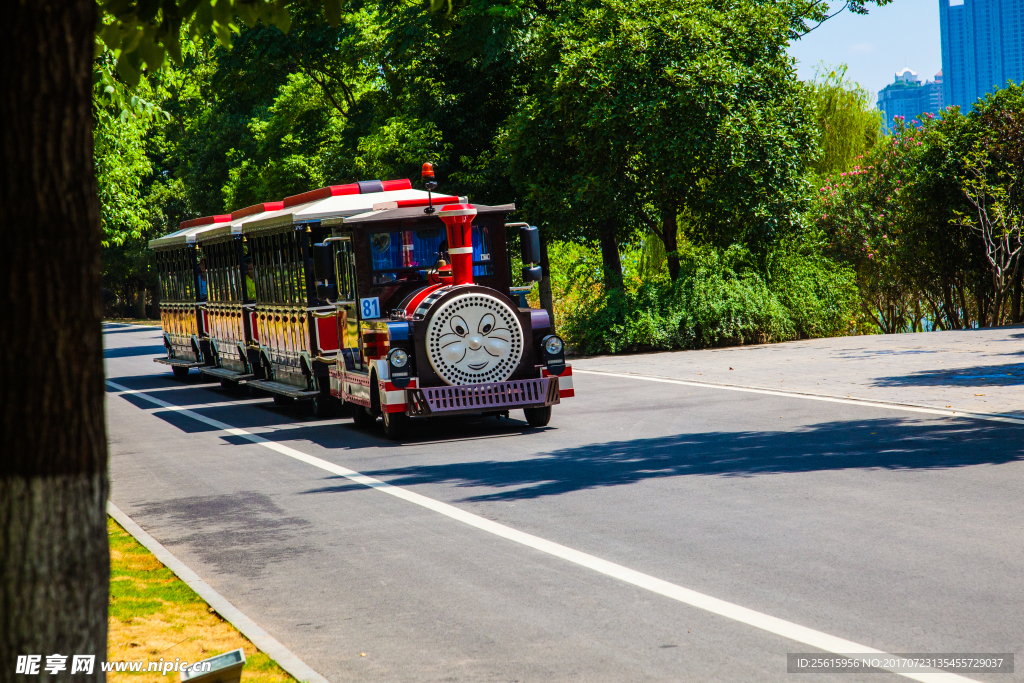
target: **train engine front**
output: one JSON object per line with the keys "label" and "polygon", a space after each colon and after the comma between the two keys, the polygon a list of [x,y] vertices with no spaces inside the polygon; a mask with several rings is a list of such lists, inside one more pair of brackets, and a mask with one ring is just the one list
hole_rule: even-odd
{"label": "train engine front", "polygon": [[[508,411],[522,409],[530,426],[547,426],[554,405],[573,394],[571,367],[565,362],[563,341],[556,335],[547,310],[529,308],[510,288],[510,261],[506,252],[504,215],[515,206],[483,207],[462,202],[424,207],[382,207],[377,213],[347,218],[335,231],[336,239],[350,241],[339,248],[343,258],[336,262],[339,273],[348,273],[360,292],[339,299],[339,325],[342,353],[331,375],[332,394],[348,403],[357,425],[367,426],[382,416],[387,436],[398,439],[418,418],[474,414],[510,415]],[[520,224],[523,264],[540,262],[537,229]],[[540,267],[527,265],[523,270],[525,280],[540,280]],[[394,247],[395,262],[386,262],[384,246]],[[379,228],[374,225],[400,226],[406,229]],[[405,268],[382,268],[398,264]]]}

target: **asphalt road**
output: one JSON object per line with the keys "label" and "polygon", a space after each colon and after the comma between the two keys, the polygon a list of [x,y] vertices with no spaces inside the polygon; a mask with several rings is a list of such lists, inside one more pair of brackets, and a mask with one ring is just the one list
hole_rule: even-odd
{"label": "asphalt road", "polygon": [[[316,422],[300,409],[288,409],[193,378],[181,384],[151,358],[163,353],[157,330],[113,325],[105,327],[107,379],[144,395],[109,388],[107,407],[111,453],[112,501],[224,596],[331,682],[352,681],[833,681],[907,681],[896,674],[786,674],[786,653],[817,651],[804,643],[669,597],[485,529],[488,520],[699,593],[864,646],[892,653],[1024,652],[1024,498],[1023,425],[908,412],[904,410],[581,373],[575,375],[576,396],[556,407],[550,428],[531,431],[522,419],[438,420],[406,443],[388,443],[380,431],[357,431],[346,418]],[[147,400],[148,396],[483,518],[476,526],[261,445]],[[963,674],[981,681],[1024,680],[1017,674]],[[642,372],[644,357],[634,356],[634,371]]]}

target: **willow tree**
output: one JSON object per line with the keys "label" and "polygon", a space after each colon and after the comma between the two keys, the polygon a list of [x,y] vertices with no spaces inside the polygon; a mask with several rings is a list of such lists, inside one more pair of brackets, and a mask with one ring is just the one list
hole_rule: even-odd
{"label": "willow tree", "polygon": [[817,141],[818,151],[816,158],[811,162],[811,168],[819,178],[850,170],[878,141],[882,135],[883,115],[873,104],[871,93],[846,78],[846,65],[841,65],[828,71],[820,70],[813,79],[806,84]]}

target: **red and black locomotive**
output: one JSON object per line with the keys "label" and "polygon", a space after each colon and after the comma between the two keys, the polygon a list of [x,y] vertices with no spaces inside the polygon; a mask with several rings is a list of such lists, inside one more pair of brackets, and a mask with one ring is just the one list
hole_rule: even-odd
{"label": "red and black locomotive", "polygon": [[387,436],[398,438],[415,419],[440,415],[503,414],[522,408],[529,425],[544,426],[550,419],[552,406],[573,395],[571,367],[565,363],[563,345],[546,310],[530,308],[512,287],[506,229],[519,229],[524,282],[540,280],[537,228],[505,221],[515,205],[473,206],[466,198],[433,194],[432,168],[423,167],[428,192],[412,189],[409,180],[369,181],[328,187],[225,215],[194,220],[172,235],[150,243],[157,252],[164,305],[161,311],[169,357],[155,360],[172,365],[179,376],[193,367],[227,385],[247,384],[254,390],[272,394],[278,402],[311,401],[316,415],[327,415],[332,405],[344,402],[357,425],[369,426],[382,416]]}

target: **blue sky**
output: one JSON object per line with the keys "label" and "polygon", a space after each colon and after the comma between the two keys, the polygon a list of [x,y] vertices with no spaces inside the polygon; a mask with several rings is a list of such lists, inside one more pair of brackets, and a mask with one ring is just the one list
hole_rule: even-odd
{"label": "blue sky", "polygon": [[877,96],[878,91],[893,81],[896,72],[907,66],[918,73],[922,80],[931,79],[941,68],[941,42],[939,30],[939,0],[894,0],[891,4],[881,7],[869,6],[871,12],[866,16],[854,15],[844,11],[790,46],[789,54],[795,58],[800,79],[810,79],[821,61],[829,65],[848,64],[847,76]]}

